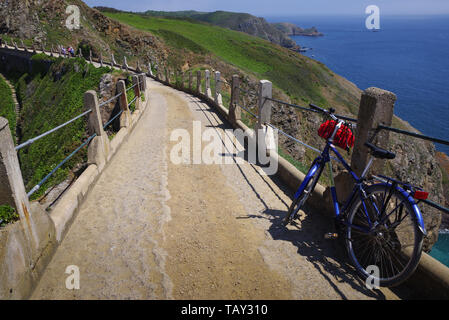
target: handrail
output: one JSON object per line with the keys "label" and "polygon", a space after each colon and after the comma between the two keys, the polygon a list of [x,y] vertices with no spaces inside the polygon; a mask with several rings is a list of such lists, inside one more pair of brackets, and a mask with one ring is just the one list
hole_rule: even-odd
{"label": "handrail", "polygon": [[237,106],[244,110],[255,118],[257,119],[260,118],[248,109],[244,107],[239,104]]}
{"label": "handrail", "polygon": [[59,126],[52,129],[34,138],[30,139],[27,141],[15,147],[16,152],[17,151],[27,146],[52,133],[64,127],[82,117],[93,111],[91,110],[89,110],[72,119],[63,124],[59,125]]}
{"label": "handrail", "polygon": [[120,92],[120,93],[111,98],[106,101],[103,102],[99,104],[99,107],[101,107],[111,102],[116,99],[124,93],[122,92]]}
{"label": "handrail", "polygon": [[[290,103],[279,100],[278,99],[270,98],[267,97],[266,100],[269,100],[274,102],[279,103],[292,107],[309,112],[318,113],[320,112],[314,109],[305,107]],[[344,120],[352,122],[357,123],[357,119],[351,118],[346,116],[335,114],[336,117],[341,119]]]}
{"label": "handrail", "polygon": [[431,137],[426,135],[420,134],[396,128],[394,128],[382,125],[377,126],[381,130],[385,130],[394,132],[414,137],[419,139],[426,140],[441,144],[448,145],[449,145],[449,141],[438,138]]}
{"label": "handrail", "polygon": [[[95,138],[98,135],[95,133],[89,137],[76,149],[68,156],[62,161],[35,186],[27,193],[28,198],[29,197],[39,190],[44,183],[60,168],[77,153],[84,147],[89,144],[91,140]],[[70,120],[34,138],[30,139],[23,143],[15,147],[16,152],[17,151],[25,147],[30,145],[48,135],[70,124],[88,114],[92,112],[92,109],[90,109]],[[99,107],[102,107],[115,100],[123,94],[122,92],[101,103],[100,102]],[[123,109],[121,111],[106,123],[103,128],[105,128],[109,125],[123,113]],[[136,84],[133,85],[125,91],[127,92],[143,82],[144,81],[138,80]],[[6,41],[0,46],[3,48],[10,49]],[[135,101],[137,100],[138,96],[136,96],[128,105],[128,107]],[[63,55],[60,52],[56,52],[61,56]],[[45,53],[45,49],[41,52]],[[19,46],[16,47],[20,50]],[[24,47],[23,50],[27,50]],[[54,53],[51,50],[50,53]]]}
{"label": "handrail", "polygon": [[29,197],[33,194],[40,189],[40,188],[56,171],[70,159],[85,146],[95,137],[98,135],[96,133],[91,136],[80,146],[67,157],[61,162],[46,176],[34,187],[27,193],[28,198]]}

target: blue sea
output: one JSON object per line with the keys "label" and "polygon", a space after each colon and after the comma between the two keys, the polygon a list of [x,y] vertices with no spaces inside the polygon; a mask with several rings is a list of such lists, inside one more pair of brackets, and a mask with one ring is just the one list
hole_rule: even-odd
{"label": "blue sea", "polygon": [[[373,86],[394,92],[398,99],[395,106],[395,114],[409,123],[424,134],[443,139],[449,140],[449,16],[381,16],[379,32],[368,31],[365,26],[366,16],[360,16],[348,16],[320,17],[316,16],[266,17],[269,22],[290,22],[302,27],[315,26],[320,32],[324,33],[324,37],[292,37],[300,46],[311,48],[305,55],[322,62],[335,72],[353,82],[362,90]],[[437,244],[433,247],[431,255],[449,267],[449,233],[441,233]],[[436,144],[437,149],[449,155],[449,146]]]}

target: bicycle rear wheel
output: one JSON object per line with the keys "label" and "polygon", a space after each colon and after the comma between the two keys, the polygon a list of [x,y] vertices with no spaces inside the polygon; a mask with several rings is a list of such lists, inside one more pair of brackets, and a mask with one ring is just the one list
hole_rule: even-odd
{"label": "bicycle rear wheel", "polygon": [[[318,164],[314,164],[309,171],[305,179],[299,189],[304,189],[298,197],[294,199],[290,207],[286,216],[283,221],[284,226],[285,226],[292,222],[296,219],[299,211],[304,205],[317,184],[322,172],[324,167]],[[312,173],[314,169],[316,172]]]}
{"label": "bicycle rear wheel", "polygon": [[[383,185],[373,185],[366,189],[367,198],[364,202],[360,197],[353,203],[348,216],[348,223],[345,241],[350,260],[356,268],[360,276],[365,280],[369,277],[374,283],[384,287],[396,286],[404,281],[414,272],[418,265],[422,250],[423,234],[420,230],[417,218],[410,202],[402,192],[395,188],[389,198],[390,187]],[[375,227],[369,233],[361,231],[370,229],[367,216]],[[384,217],[379,217],[379,213],[384,205],[385,211]],[[372,274],[374,270],[378,270],[378,274]]]}

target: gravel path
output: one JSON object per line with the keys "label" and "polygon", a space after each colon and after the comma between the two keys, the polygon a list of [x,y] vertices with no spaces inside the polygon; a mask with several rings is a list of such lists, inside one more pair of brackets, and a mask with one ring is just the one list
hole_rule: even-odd
{"label": "gravel path", "polygon": [[[258,166],[245,162],[238,164],[173,164],[170,160],[171,150],[180,141],[170,141],[170,136],[174,129],[183,129],[193,136],[193,120],[200,121],[203,130],[211,128],[223,136],[223,129],[230,129],[209,107],[193,97],[148,80],[151,91],[150,104],[130,137],[113,158],[88,197],[44,274],[33,295],[32,299],[372,299],[397,298],[388,291],[370,291],[354,276],[338,243],[322,240],[332,221],[319,213],[306,210],[299,227],[282,228],[281,222],[291,201],[292,194],[277,179],[262,175]],[[65,268],[69,265],[79,265],[81,276],[81,289],[72,291],[65,289]]]}

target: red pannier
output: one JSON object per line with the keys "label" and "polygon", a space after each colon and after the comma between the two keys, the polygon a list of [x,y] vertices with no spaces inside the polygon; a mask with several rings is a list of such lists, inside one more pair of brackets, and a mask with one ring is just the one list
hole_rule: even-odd
{"label": "red pannier", "polygon": [[[354,146],[354,136],[350,128],[342,124],[335,135],[334,139],[333,144],[345,150],[348,150]],[[329,139],[334,131],[337,122],[333,120],[328,120],[321,125],[318,131],[319,136],[325,139],[325,140]]]}

